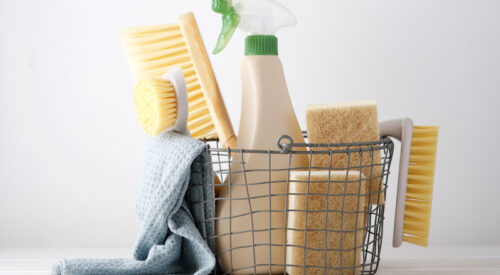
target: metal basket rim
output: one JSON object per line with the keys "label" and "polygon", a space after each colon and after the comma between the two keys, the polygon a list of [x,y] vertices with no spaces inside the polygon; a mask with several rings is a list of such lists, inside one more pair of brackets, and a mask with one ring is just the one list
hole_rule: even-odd
{"label": "metal basket rim", "polygon": [[[220,153],[226,153],[230,154],[239,153],[285,154],[328,154],[333,153],[333,154],[357,152],[365,152],[381,150],[390,147],[392,147],[393,143],[392,139],[386,136],[382,136],[379,141],[351,142],[353,143],[293,143],[283,144],[280,151],[278,143],[283,136],[278,137],[277,145],[278,149],[267,149],[269,150],[260,149],[230,148],[232,147],[224,148],[213,148],[206,142],[218,142],[219,138],[202,139],[200,140],[206,143],[209,151]],[[327,146],[329,150],[314,150],[311,148],[322,148]],[[335,148],[342,148],[342,147],[347,149],[332,149]],[[300,149],[294,149],[295,148],[302,148]]]}

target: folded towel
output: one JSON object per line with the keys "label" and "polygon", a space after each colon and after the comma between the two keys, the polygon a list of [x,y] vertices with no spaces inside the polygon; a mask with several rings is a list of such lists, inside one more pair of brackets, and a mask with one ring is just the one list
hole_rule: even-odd
{"label": "folded towel", "polygon": [[142,222],[139,235],[134,252],[134,259],[64,259],[54,265],[52,274],[207,274],[215,268],[215,259],[212,245],[209,246],[200,233],[204,236],[213,236],[213,222],[205,222],[212,219],[214,214],[213,199],[213,173],[210,160],[210,156],[206,150],[205,144],[192,138],[171,131],[167,131],[147,141],[142,177],[136,208],[136,212]]}

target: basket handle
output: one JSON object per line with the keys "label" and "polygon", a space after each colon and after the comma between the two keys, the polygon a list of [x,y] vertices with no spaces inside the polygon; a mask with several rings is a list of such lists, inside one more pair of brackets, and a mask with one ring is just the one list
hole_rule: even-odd
{"label": "basket handle", "polygon": [[381,136],[390,136],[397,139],[401,142],[401,148],[399,168],[396,204],[394,224],[393,243],[393,247],[400,247],[403,241],[403,230],[404,220],[405,204],[407,184],[410,153],[413,130],[413,121],[409,118],[403,118],[399,119],[388,120],[380,123],[379,126]]}

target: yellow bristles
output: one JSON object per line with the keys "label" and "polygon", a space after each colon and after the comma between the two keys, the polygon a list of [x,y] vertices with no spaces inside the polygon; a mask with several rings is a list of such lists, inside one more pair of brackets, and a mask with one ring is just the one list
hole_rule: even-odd
{"label": "yellow bristles", "polygon": [[135,102],[138,119],[146,133],[152,136],[157,135],[166,129],[174,125],[176,117],[175,90],[165,81],[160,78],[172,66],[182,67],[186,78],[189,106],[188,128],[194,138],[213,138],[217,136],[214,123],[191,56],[186,42],[186,38],[179,24],[165,24],[160,25],[130,28],[122,30],[121,34],[124,47],[134,79],[138,82],[135,93]]}
{"label": "yellow bristles", "polygon": [[406,194],[404,224],[403,229],[403,241],[423,246],[427,246],[428,242],[432,201],[434,178],[439,127],[437,126],[414,126],[411,147],[407,186]]}
{"label": "yellow bristles", "polygon": [[154,79],[147,79],[139,81],[136,86],[134,93],[134,101],[138,120],[141,126],[148,135],[155,136],[159,134],[164,130],[174,125],[176,120],[177,107],[175,91],[171,83],[160,78]]}

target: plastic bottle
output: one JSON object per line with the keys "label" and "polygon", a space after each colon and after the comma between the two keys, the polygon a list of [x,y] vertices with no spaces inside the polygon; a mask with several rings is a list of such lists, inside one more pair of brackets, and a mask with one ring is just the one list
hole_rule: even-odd
{"label": "plastic bottle", "polygon": [[[225,181],[232,186],[221,189],[219,198],[232,198],[218,200],[216,207],[218,220],[216,220],[216,249],[223,273],[231,270],[234,274],[283,273],[284,269],[285,214],[287,191],[287,167],[308,167],[307,155],[273,155],[245,153],[242,166],[242,156],[238,153],[232,153],[231,176]],[[252,149],[277,150],[276,140],[282,135],[288,135],[296,142],[305,142],[290,99],[281,63],[278,54],[277,39],[274,35],[279,28],[296,25],[296,19],[291,12],[277,2],[270,0],[239,0],[232,5],[231,1],[212,1],[212,9],[216,12],[223,14],[223,27],[214,53],[218,53],[225,47],[237,27],[248,33],[245,43],[245,55],[241,61],[242,97],[241,117],[237,142],[237,148]],[[284,169],[284,171],[274,171],[274,169]],[[268,173],[270,167],[274,172]],[[230,222],[227,217],[232,217]]]}

